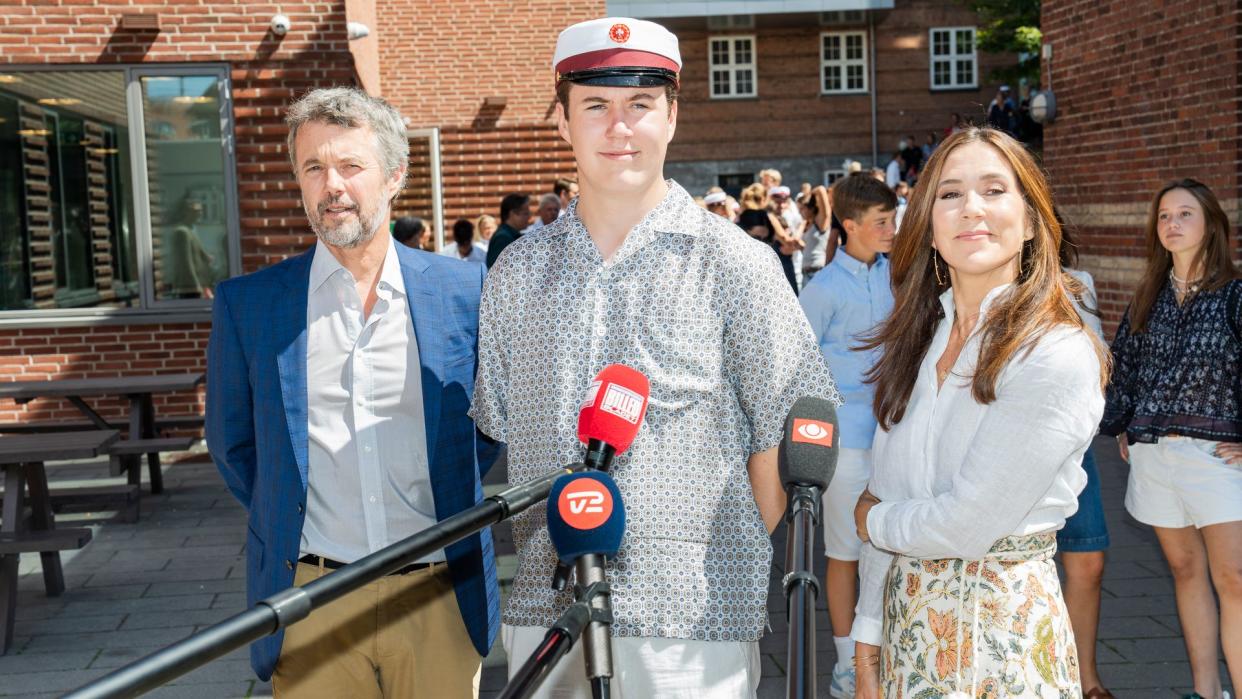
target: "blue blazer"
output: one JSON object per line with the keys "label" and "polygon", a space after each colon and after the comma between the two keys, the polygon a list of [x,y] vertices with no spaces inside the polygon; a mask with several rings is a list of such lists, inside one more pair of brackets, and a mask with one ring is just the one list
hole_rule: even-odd
{"label": "blue blazer", "polygon": [[[307,496],[308,440],[306,367],[307,302],[313,249],[261,271],[226,281],[216,287],[208,359],[205,432],[210,453],[231,492],[249,510],[246,562],[248,605],[293,586]],[[397,245],[397,251],[418,344],[431,483],[437,518],[442,520],[483,500],[474,422],[467,416],[476,374],[478,315],[484,267]],[[491,534],[487,529],[446,548],[447,561],[464,623],[480,656],[488,654],[499,626],[499,595]],[[284,637],[283,631],[251,644],[251,665],[262,681],[270,680]]]}

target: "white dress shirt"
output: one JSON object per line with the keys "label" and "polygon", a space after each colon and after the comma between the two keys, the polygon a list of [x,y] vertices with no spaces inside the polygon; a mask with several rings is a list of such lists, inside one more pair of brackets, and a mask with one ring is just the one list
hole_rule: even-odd
{"label": "white dress shirt", "polygon": [[[943,385],[937,392],[936,365],[947,345],[955,311],[951,289],[940,297],[945,314],[924,357],[904,417],[888,431],[877,430],[873,446],[873,475],[868,489],[881,501],[868,514],[867,527],[872,546],[864,546],[860,562],[860,599],[851,636],[857,641],[879,645],[882,637],[884,581],[893,553],[920,558],[981,559],[998,539],[1058,530],[1077,508],[1077,496],[1088,480],[1080,464],[1102,415],[1104,399],[1100,383],[1098,358],[1086,331],[1068,326],[1047,332],[1029,353],[1021,350],[1012,357],[996,382],[996,400],[985,405],[973,399],[970,380],[980,351],[981,335],[973,332]],[[981,305],[980,323],[994,301],[1012,286],[1005,285],[991,291]]]}
{"label": "white dress shirt", "polygon": [[[309,462],[307,510],[301,538],[301,551],[348,563],[422,530],[436,522],[429,473],[419,357],[409,305],[394,243],[390,241],[376,290],[378,299],[367,318],[352,276],[322,243],[317,243],[311,267],[307,312],[307,366]],[[444,553],[439,550],[421,561],[443,561]]]}

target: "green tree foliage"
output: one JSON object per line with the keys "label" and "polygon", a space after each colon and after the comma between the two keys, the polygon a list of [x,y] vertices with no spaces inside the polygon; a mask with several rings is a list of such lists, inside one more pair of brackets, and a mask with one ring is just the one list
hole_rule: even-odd
{"label": "green tree foliage", "polygon": [[986,52],[1022,54],[1016,64],[994,70],[989,77],[996,81],[1016,83],[1023,77],[1033,86],[1039,86],[1040,70],[1040,50],[1042,35],[1040,29],[1041,0],[960,0],[964,6],[976,13],[979,20],[977,35],[978,48]]}

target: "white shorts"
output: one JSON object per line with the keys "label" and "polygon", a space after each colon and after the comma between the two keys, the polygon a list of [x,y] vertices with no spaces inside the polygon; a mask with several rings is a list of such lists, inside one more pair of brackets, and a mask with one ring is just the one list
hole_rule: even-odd
{"label": "white shorts", "polygon": [[[617,699],[656,699],[664,697],[695,699],[753,699],[757,693],[761,672],[758,642],[715,642],[661,638],[613,637],[612,642],[614,673],[611,685],[611,696]],[[583,644],[579,640],[556,665],[533,696],[540,699],[591,699],[592,693],[586,677]],[[511,678],[544,638],[547,629],[529,626],[511,626],[506,624],[501,627],[502,643],[508,657],[508,671]]]}
{"label": "white shorts", "polygon": [[840,448],[836,468],[822,501],[822,517],[824,525],[825,555],[836,560],[858,561],[862,543],[857,536],[853,513],[859,497],[866,488],[872,473],[871,449]]}
{"label": "white shorts", "polygon": [[1125,502],[1126,510],[1139,521],[1156,527],[1179,528],[1190,526],[1198,528],[1227,522],[1242,521],[1242,466],[1229,464],[1215,453],[1217,442],[1187,437],[1165,436],[1156,444],[1137,443],[1129,446],[1131,468]]}

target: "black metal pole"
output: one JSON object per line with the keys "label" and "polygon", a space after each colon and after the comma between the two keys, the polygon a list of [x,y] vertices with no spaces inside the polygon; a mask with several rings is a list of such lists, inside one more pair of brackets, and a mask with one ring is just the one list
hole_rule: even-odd
{"label": "black metal pole", "polygon": [[569,606],[548,632],[539,646],[522,665],[503,690],[500,699],[527,699],[537,690],[553,667],[572,647],[590,620],[591,614],[588,600],[580,600]]}
{"label": "black metal pole", "polygon": [[814,699],[816,692],[815,602],[817,598],[819,585],[811,567],[814,560],[814,533],[818,519],[820,495],[818,488],[810,486],[792,485],[791,490],[791,503],[788,518],[786,573],[783,583],[787,601],[788,631],[787,664],[787,698],[792,699]]}
{"label": "black metal pole", "polygon": [[525,484],[513,487],[483,500],[480,504],[443,520],[429,528],[347,565],[302,587],[292,587],[257,603],[254,607],[145,657],[124,666],[66,695],[66,699],[93,699],[135,697],[210,661],[305,618],[314,610],[339,598],[414,561],[518,513],[547,498],[555,480],[577,467],[567,467]]}

